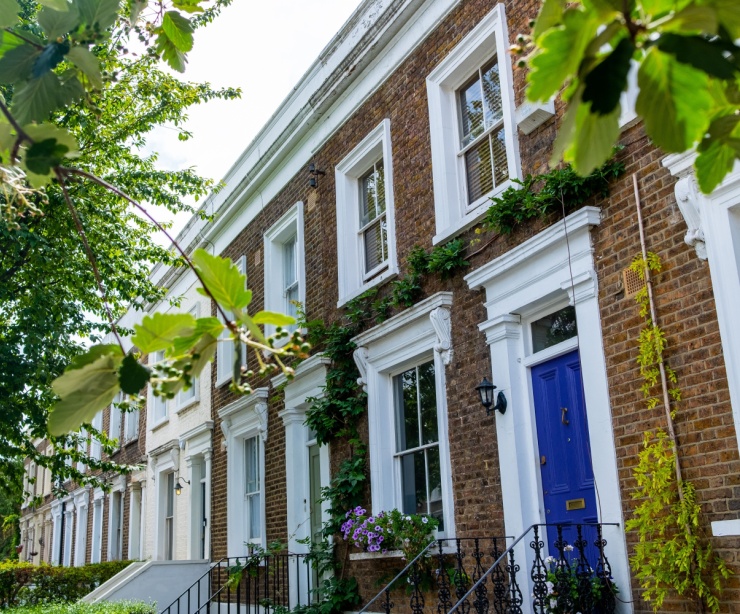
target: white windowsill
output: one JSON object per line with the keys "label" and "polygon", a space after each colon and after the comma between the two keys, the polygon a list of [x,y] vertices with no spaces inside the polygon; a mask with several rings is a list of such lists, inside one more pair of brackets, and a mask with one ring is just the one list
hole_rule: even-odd
{"label": "white windowsill", "polygon": [[402,558],[404,555],[401,550],[390,550],[385,553],[379,552],[360,552],[350,553],[349,558],[352,561],[368,560],[389,559]]}
{"label": "white windowsill", "polygon": [[169,423],[169,421],[170,421],[169,416],[165,418],[154,424],[151,428],[151,432],[154,432],[160,429]]}
{"label": "white windowsill", "polygon": [[465,231],[482,220],[489,208],[493,206],[491,199],[498,196],[507,189],[515,185],[510,178],[499,186],[498,186],[491,192],[482,197],[473,203],[474,207],[441,232],[433,237],[433,246],[452,239],[459,234]]}
{"label": "white windowsill", "polygon": [[340,308],[344,306],[350,301],[372,288],[398,275],[398,267],[392,267],[387,270],[376,277],[363,284],[363,285],[345,296],[340,298],[336,306]]}
{"label": "white windowsill", "polygon": [[200,400],[198,395],[180,406],[175,410],[175,414],[178,415],[188,409],[198,404]]}

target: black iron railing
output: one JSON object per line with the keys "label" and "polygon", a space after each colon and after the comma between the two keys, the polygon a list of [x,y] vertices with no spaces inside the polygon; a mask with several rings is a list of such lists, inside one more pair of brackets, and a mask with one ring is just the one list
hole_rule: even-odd
{"label": "black iron railing", "polygon": [[274,612],[283,612],[299,606],[311,604],[315,591],[312,567],[304,554],[281,553],[277,554],[254,554],[250,556],[224,558],[216,563],[197,581],[159,614],[270,614]]}
{"label": "black iron railing", "polygon": [[[559,525],[532,525],[517,539],[503,537],[435,540],[415,558],[359,612],[367,612],[373,604],[387,614],[396,609],[418,614],[433,612],[440,614],[519,614],[524,611],[546,614],[552,611],[588,614],[613,614],[616,603],[616,588],[611,577],[611,568],[605,553],[606,542],[602,535],[603,524]],[[545,539],[549,528],[554,540]]]}

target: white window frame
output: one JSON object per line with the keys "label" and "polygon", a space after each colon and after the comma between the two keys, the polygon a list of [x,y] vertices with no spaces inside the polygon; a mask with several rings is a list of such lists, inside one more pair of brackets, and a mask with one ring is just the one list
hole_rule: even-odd
{"label": "white window frame", "polygon": [[123,437],[124,444],[127,444],[138,439],[139,435],[140,419],[140,409],[138,408],[131,411],[127,411],[124,416]]}
{"label": "white window frame", "polygon": [[[154,396],[152,386],[150,385],[148,394],[149,402],[148,404],[151,408],[151,430],[169,422],[169,400],[160,395]],[[156,364],[164,360],[164,350],[151,353],[151,364]],[[159,408],[163,408],[163,415],[158,416]]]}
{"label": "white window frame", "polygon": [[86,562],[87,533],[88,521],[88,489],[80,489],[73,494],[76,511],[76,525],[74,555],[74,566],[84,566]]}
{"label": "white window frame", "polygon": [[[402,498],[400,468],[397,458],[395,430],[396,420],[394,377],[409,368],[434,360],[442,495],[444,515],[444,531],[438,532],[437,538],[455,538],[455,509],[452,482],[448,429],[446,380],[445,366],[451,362],[452,352],[450,309],[452,305],[452,292],[440,292],[353,339],[357,347],[354,355],[368,396],[368,412],[372,514],[393,509],[402,509]],[[392,425],[392,435],[389,437],[389,425]]]}
{"label": "white window frame", "polygon": [[115,439],[119,442],[118,449],[120,449],[122,441],[122,413],[117,404],[122,403],[126,397],[122,391],[119,391],[114,398],[110,406],[109,417],[109,424],[108,435],[109,439]]}
{"label": "white window frame", "polygon": [[[265,296],[265,310],[283,313],[287,313],[287,298],[285,294],[284,271],[285,245],[294,236],[296,240],[296,260],[298,291],[298,301],[305,306],[305,254],[304,231],[304,204],[300,200],[284,214],[264,235],[264,274]],[[275,327],[268,324],[265,328],[268,335],[275,333]]]}
{"label": "white window frame", "polygon": [[[217,344],[216,355],[216,378],[215,387],[220,387],[231,381],[233,372],[233,364],[232,360],[233,352],[233,341],[221,341],[229,337],[229,333],[228,329],[224,329]],[[246,275],[246,256],[242,255],[233,262],[241,274]],[[242,364],[246,366],[246,346],[242,344]],[[224,321],[219,311],[217,314],[218,319],[223,322]]]}
{"label": "white window frame", "polygon": [[[195,376],[192,381],[192,385],[188,392],[193,391],[193,395],[183,399],[183,390],[180,390],[175,397],[175,413],[179,413],[188,408],[200,402],[200,377]],[[200,305],[197,303],[187,311],[196,319],[199,317],[200,311]]]}
{"label": "white window frame", "polygon": [[105,509],[105,503],[104,492],[99,488],[94,490],[93,499],[93,512],[92,535],[91,558],[91,563],[97,563],[102,562],[103,529],[103,520]]}
{"label": "white window frame", "polygon": [[[491,205],[490,199],[513,185],[512,179],[521,179],[522,175],[518,143],[512,68],[508,52],[509,38],[504,5],[500,3],[455,47],[427,78],[427,88],[429,111],[436,227],[436,234],[433,239],[434,244],[450,239],[479,221]],[[458,103],[458,91],[482,67],[495,57],[498,61],[509,178],[473,203],[468,204],[464,157],[459,156],[461,137],[461,127]]]}
{"label": "white window frame", "polygon": [[[102,456],[102,444],[95,437],[91,435],[90,452],[90,458],[100,461]],[[92,418],[91,424],[95,429],[101,432],[103,427],[103,411],[101,410]]]}
{"label": "white window frame", "polygon": [[[107,561],[123,560],[123,540],[124,518],[125,494],[125,477],[121,475],[109,494],[109,502],[107,548]],[[116,524],[113,519],[117,517],[117,523],[120,533],[116,536]],[[118,504],[114,506],[114,494],[118,499]]]}
{"label": "white window frame", "polygon": [[250,543],[266,548],[266,535],[265,496],[267,492],[265,481],[265,443],[267,439],[267,417],[268,407],[267,403],[268,393],[267,388],[258,388],[251,395],[243,397],[219,410],[221,421],[221,428],[225,438],[227,457],[227,552],[229,557],[245,556],[248,552],[245,521],[243,510],[244,501],[245,467],[245,440],[257,435],[262,439],[259,452],[261,497],[260,506],[260,516],[261,538]]}
{"label": "white window frame", "polygon": [[[385,119],[372,131],[337,165],[335,170],[336,190],[339,302],[340,307],[350,300],[398,273],[396,250],[393,178],[393,166],[391,140],[390,120]],[[384,164],[385,180],[386,224],[387,230],[388,252],[387,266],[377,268],[366,275],[364,269],[364,247],[360,231],[360,192],[359,181],[376,162],[382,158]]]}

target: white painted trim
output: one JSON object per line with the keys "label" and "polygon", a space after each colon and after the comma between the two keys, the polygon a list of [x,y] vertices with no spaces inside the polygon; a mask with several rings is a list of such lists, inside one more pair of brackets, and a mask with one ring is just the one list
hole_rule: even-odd
{"label": "white painted trim", "polygon": [[[436,226],[434,245],[451,238],[479,221],[491,205],[490,197],[501,193],[513,184],[511,180],[522,176],[515,111],[516,111],[511,60],[508,53],[509,37],[504,4],[499,2],[479,23],[447,56],[430,74],[426,79],[429,109]],[[456,92],[480,67],[491,59],[495,54],[498,62],[509,179],[474,203],[468,204],[464,161],[458,155],[460,140],[459,116]]]}
{"label": "white painted trim", "polygon": [[[310,406],[308,399],[323,397],[327,371],[331,360],[321,355],[316,355],[298,366],[295,378],[285,386],[285,409],[279,413],[285,428],[288,551],[298,553],[308,552],[309,546],[304,541],[311,538],[310,508],[310,493],[309,428],[305,423],[306,413]],[[296,574],[299,570],[291,568],[289,572],[291,576],[291,588],[290,603],[306,602],[308,593],[305,581],[298,582]],[[321,488],[328,487],[330,483],[330,450],[328,444],[320,447],[319,455]],[[329,501],[322,501],[322,522],[329,521]]]}
{"label": "white painted trim", "polygon": [[[188,392],[191,390],[195,393],[190,397],[183,400],[183,390],[178,391],[173,401],[174,403],[174,413],[179,414],[184,411],[200,402],[200,376],[195,376],[192,381],[192,385]],[[191,306],[187,313],[188,313],[197,319],[200,317],[200,303],[196,303]]]}
{"label": "white painted trim", "polygon": [[[95,563],[102,562],[103,533],[102,529],[103,525],[103,517],[105,510],[105,500],[104,493],[101,488],[96,488],[93,492],[93,519],[92,534],[91,557],[91,563]],[[97,512],[99,509],[99,515]]]}
{"label": "white painted trim", "polygon": [[740,519],[730,519],[732,520],[714,521],[711,523],[713,536],[717,537],[734,536],[740,536]]}
{"label": "white painted trim", "polygon": [[[393,169],[390,120],[385,119],[368,134],[335,168],[339,294],[338,307],[344,305],[352,296],[356,296],[378,283],[379,276],[385,279],[389,276],[398,272],[396,253],[394,205]],[[358,234],[360,227],[359,179],[382,157],[385,176],[386,225],[387,229],[388,252],[387,269],[365,282],[363,266],[364,261],[362,240]]]}
{"label": "white painted trim", "polygon": [[[536,317],[537,311],[568,300],[575,306],[581,343],[579,348],[591,446],[593,471],[600,501],[600,522],[619,523],[620,527],[603,527],[614,578],[623,594],[630,594],[630,579],[608,390],[596,277],[589,228],[600,223],[599,209],[588,207],[574,213],[464,277],[471,289],[484,289],[488,319],[478,327],[486,334],[493,366],[492,381],[506,396],[509,406],[505,415],[497,414],[496,425],[506,534],[519,536],[532,524],[546,522],[541,483],[536,426],[529,368],[523,361],[530,351],[526,330],[529,318]],[[532,568],[532,552],[522,544],[517,553],[523,568]],[[620,612],[632,612],[632,605],[622,604]],[[529,585],[520,587],[526,596],[533,591]]]}
{"label": "white painted trim", "polygon": [[73,493],[74,504],[76,509],[76,525],[74,555],[74,566],[84,566],[86,562],[87,532],[89,509],[89,490],[86,488],[81,488]]}
{"label": "white painted trim", "polygon": [[222,430],[225,440],[227,455],[227,553],[229,557],[243,556],[248,553],[244,535],[244,469],[245,463],[243,441],[259,434],[260,438],[261,532],[261,546],[266,548],[265,481],[265,442],[267,438],[267,406],[268,392],[267,388],[258,388],[250,395],[242,397],[218,411],[219,416],[222,420]]}
{"label": "white painted trim", "polygon": [[399,468],[395,458],[395,425],[393,377],[405,369],[429,360],[434,360],[436,386],[439,448],[442,480],[442,494],[445,523],[444,537],[455,537],[454,501],[449,447],[445,358],[452,349],[451,335],[439,336],[432,322],[432,315],[437,309],[450,311],[452,304],[452,292],[440,292],[352,339],[362,352],[355,352],[355,359],[360,360],[365,373],[368,396],[368,411],[371,493],[373,514],[402,507],[401,501]]}
{"label": "white painted trim", "polygon": [[[304,307],[306,302],[304,219],[304,203],[300,200],[284,214],[264,235],[264,264],[265,310],[280,313],[287,313],[287,303],[284,294],[284,246],[286,241],[296,235],[296,252],[298,287],[298,300]],[[275,325],[265,325],[265,331],[267,335],[275,333]]]}
{"label": "white painted trim", "polygon": [[[733,169],[716,190],[709,195],[702,195],[697,188],[693,165],[696,155],[693,151],[682,154],[667,156],[663,161],[663,166],[680,179],[675,186],[676,197],[689,229],[685,241],[697,249],[697,255],[701,258],[703,249],[708,260],[717,312],[720,335],[728,382],[732,412],[738,445],[740,449],[740,320],[737,315],[740,302],[740,163],[736,163]],[[702,246],[697,245],[694,241],[701,241]]]}

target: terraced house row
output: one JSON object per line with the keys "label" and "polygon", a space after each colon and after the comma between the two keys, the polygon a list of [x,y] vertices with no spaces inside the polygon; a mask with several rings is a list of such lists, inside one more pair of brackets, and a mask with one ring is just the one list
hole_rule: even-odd
{"label": "terraced house row", "polygon": [[[224,177],[226,187],[203,204],[213,222],[194,217],[177,238],[182,246],[229,257],[247,276],[255,308],[305,315],[305,321],[345,322],[348,311],[377,309],[351,341],[356,370],[344,380],[366,393],[366,409],[356,425],[367,452],[364,504],[370,515],[397,510],[436,518],[437,564],[449,586],[424,587],[421,607],[402,590],[392,592],[395,609],[448,611],[515,539],[524,536],[503,559],[511,565],[486,579],[491,611],[543,611],[543,579],[533,572],[547,557],[582,556],[619,591],[601,611],[650,612],[628,563],[638,537],[624,527],[633,514],[634,471],[645,433],[666,425],[663,409],[646,407],[637,360],[642,319],[633,294],[642,284],[628,268],[641,253],[640,222],[648,249],[663,261],[654,279],[655,307],[667,340],[666,357],[681,390],[675,420],[685,478],[693,482],[702,511],[701,530],[734,574],[726,583],[720,611],[740,612],[740,454],[740,167],[709,197],[697,192],[690,156],[666,156],[649,142],[633,112],[634,96],[624,96],[621,141],[606,194],[599,191],[583,203],[563,202],[563,211],[520,223],[510,234],[483,229],[492,200],[529,174],[545,173],[561,111],[559,103],[535,105],[525,102],[525,71],[515,67],[507,48],[539,10],[536,0],[365,0]],[[229,391],[233,347],[226,341],[192,388],[167,401],[150,395],[140,415],[106,409],[95,422],[121,441],[116,458],[140,466],[134,474],[112,480],[110,492],[70,488],[68,497],[23,509],[23,558],[68,566],[115,558],[202,562],[167,595],[157,597],[162,610],[182,593],[193,600],[178,606],[198,611],[191,585],[244,611],[310,601],[320,580],[301,560],[332,514],[321,493],[358,449],[341,438],[322,446],[305,421],[307,411],[324,393],[332,361],[320,344],[289,381],[283,376],[255,381],[253,395],[240,397]],[[361,610],[407,562],[397,551],[365,552],[335,536],[344,576],[358,579]],[[413,271],[416,248],[462,250],[458,267],[413,278],[418,288],[411,302],[385,301]],[[199,294],[192,271],[159,267],[151,275],[195,315],[216,315],[214,304]],[[264,585],[226,591],[224,581],[237,560],[278,540],[286,546],[257,576]],[[489,408],[482,406],[477,387],[484,377],[496,386]],[[687,601],[669,596],[665,611],[693,611]],[[380,598],[369,610],[390,611],[390,599]],[[131,311],[124,323],[131,326],[145,314]],[[49,494],[50,475],[35,482]],[[255,357],[244,353],[246,364],[255,369]],[[150,311],[169,309],[165,300]]]}

